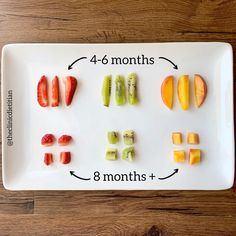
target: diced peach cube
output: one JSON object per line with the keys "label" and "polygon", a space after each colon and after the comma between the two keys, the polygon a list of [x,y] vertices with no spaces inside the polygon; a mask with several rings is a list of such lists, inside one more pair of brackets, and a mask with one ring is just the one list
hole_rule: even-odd
{"label": "diced peach cube", "polygon": [[199,135],[196,133],[191,133],[193,132],[189,133],[188,132],[187,140],[188,144],[199,144]]}
{"label": "diced peach cube", "polygon": [[199,149],[190,149],[189,154],[189,161],[190,165],[192,165],[197,164],[201,162],[201,150]]}
{"label": "diced peach cube", "polygon": [[172,140],[173,144],[181,144],[182,142],[182,134],[179,132],[176,132],[172,133]]}
{"label": "diced peach cube", "polygon": [[173,155],[174,153],[174,160],[177,162],[184,162],[185,160],[185,151],[183,150],[174,150]]}

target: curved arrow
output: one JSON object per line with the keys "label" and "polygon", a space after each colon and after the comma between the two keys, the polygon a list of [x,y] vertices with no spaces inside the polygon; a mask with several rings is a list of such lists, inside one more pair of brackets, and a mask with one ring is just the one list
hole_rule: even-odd
{"label": "curved arrow", "polygon": [[157,179],[162,180],[169,178],[177,173],[178,173],[178,169],[174,169],[174,172],[168,176],[167,177],[159,178]]}
{"label": "curved arrow", "polygon": [[159,57],[159,59],[163,59],[171,63],[174,67],[173,68],[177,70],[178,70],[178,66],[170,60],[164,57]]}
{"label": "curved arrow", "polygon": [[73,63],[68,66],[68,70],[72,69],[72,66],[77,62],[83,59],[87,59],[87,57],[83,57],[79,58],[73,62]]}
{"label": "curved arrow", "polygon": [[74,171],[70,171],[70,174],[75,177],[82,180],[87,180],[85,181],[92,179],[90,178],[83,178],[78,176],[74,174]]}

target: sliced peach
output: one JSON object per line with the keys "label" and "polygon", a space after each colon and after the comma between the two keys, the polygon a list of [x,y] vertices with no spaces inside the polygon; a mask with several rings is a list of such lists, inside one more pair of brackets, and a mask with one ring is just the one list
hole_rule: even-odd
{"label": "sliced peach", "polygon": [[192,165],[197,164],[201,162],[201,150],[199,149],[190,149],[189,154],[189,161],[190,165]]}
{"label": "sliced peach", "polygon": [[163,102],[169,109],[172,109],[173,105],[173,92],[174,78],[173,76],[170,76],[166,77],[162,83],[161,88],[161,94]]}
{"label": "sliced peach", "polygon": [[177,162],[184,162],[185,160],[185,151],[183,150],[174,150],[173,154],[174,156],[174,160]]}
{"label": "sliced peach", "polygon": [[191,133],[193,132],[189,133],[188,132],[187,140],[188,144],[199,144],[199,135],[196,133]]}
{"label": "sliced peach", "polygon": [[183,75],[179,78],[177,88],[178,92],[178,96],[181,107],[183,110],[187,110],[189,107],[189,76],[187,75]]}
{"label": "sliced peach", "polygon": [[182,142],[182,133],[178,132],[174,132],[173,134],[172,132],[172,140],[173,144],[181,144]]}
{"label": "sliced peach", "polygon": [[207,85],[205,81],[199,74],[195,74],[194,77],[194,89],[195,103],[197,107],[200,107],[203,103],[207,95]]}

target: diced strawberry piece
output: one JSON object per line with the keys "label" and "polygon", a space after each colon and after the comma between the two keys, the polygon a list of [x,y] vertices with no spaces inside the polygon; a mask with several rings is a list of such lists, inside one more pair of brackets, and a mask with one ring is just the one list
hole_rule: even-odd
{"label": "diced strawberry piece", "polygon": [[52,153],[45,153],[44,156],[44,162],[46,165],[50,165],[53,161],[53,157]]}
{"label": "diced strawberry piece", "polygon": [[62,135],[58,140],[58,144],[62,146],[68,145],[72,139],[72,137],[68,135]]}
{"label": "diced strawberry piece", "polygon": [[48,106],[48,93],[47,88],[48,90],[47,80],[46,76],[43,75],[39,81],[38,83],[37,90],[37,99],[40,106],[44,107]]}
{"label": "diced strawberry piece", "polygon": [[71,103],[77,86],[77,81],[75,77],[71,76],[66,76],[65,79],[65,98],[66,104],[68,107]]}
{"label": "diced strawberry piece", "polygon": [[55,138],[54,138],[53,134],[46,134],[42,137],[41,142],[41,144],[45,146],[51,146],[54,142]]}
{"label": "diced strawberry piece", "polygon": [[71,153],[69,152],[61,152],[60,155],[60,161],[62,164],[66,164],[70,163],[71,159]]}
{"label": "diced strawberry piece", "polygon": [[52,81],[52,102],[51,106],[54,107],[59,106],[60,99],[59,94],[59,81],[57,76],[56,75]]}

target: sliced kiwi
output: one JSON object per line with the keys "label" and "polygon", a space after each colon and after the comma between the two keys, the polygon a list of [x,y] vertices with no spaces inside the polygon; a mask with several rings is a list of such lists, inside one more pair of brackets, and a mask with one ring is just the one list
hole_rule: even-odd
{"label": "sliced kiwi", "polygon": [[112,76],[110,75],[108,75],[104,77],[102,89],[103,104],[108,107],[110,103],[111,90]]}
{"label": "sliced kiwi", "polygon": [[134,132],[135,131],[129,130],[125,131],[124,130],[123,135],[124,143],[127,145],[133,145],[135,141]]}
{"label": "sliced kiwi", "polygon": [[130,73],[128,76],[128,100],[129,104],[134,105],[138,103],[139,101],[137,93],[137,75],[134,73]]}
{"label": "sliced kiwi", "polygon": [[114,131],[111,131],[107,133],[108,141],[110,144],[116,144],[117,143],[119,138],[118,133]]}
{"label": "sliced kiwi", "polygon": [[129,148],[125,148],[122,153],[122,159],[125,160],[133,161],[135,158],[135,152],[134,147],[127,147]]}
{"label": "sliced kiwi", "polygon": [[117,75],[115,80],[116,88],[115,97],[117,106],[118,105],[124,105],[126,102],[126,97],[125,93],[126,95],[125,84],[125,80],[123,76],[119,75]]}
{"label": "sliced kiwi", "polygon": [[117,149],[113,148],[107,148],[105,156],[106,161],[107,160],[116,160],[117,158]]}

